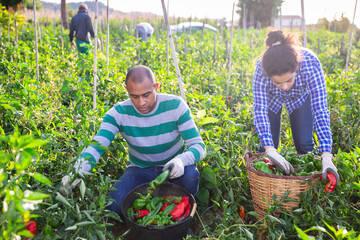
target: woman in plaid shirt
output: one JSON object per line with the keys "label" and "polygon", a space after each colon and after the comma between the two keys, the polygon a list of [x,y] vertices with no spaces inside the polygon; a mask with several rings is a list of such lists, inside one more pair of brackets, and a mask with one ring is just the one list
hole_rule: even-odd
{"label": "woman in plaid shirt", "polygon": [[284,103],[289,115],[293,138],[296,149],[299,154],[304,154],[314,150],[313,129],[315,128],[319,142],[319,151],[322,155],[322,173],[324,181],[328,171],[336,175],[337,185],[339,181],[339,176],[336,168],[332,162],[331,145],[332,147],[332,135],[330,127],[330,115],[327,106],[327,96],[325,79],[319,59],[316,56],[311,50],[296,46],[296,42],[294,36],[287,34],[286,35],[281,31],[272,31],[268,33],[266,41],[267,48],[262,57],[257,63],[253,82],[254,120],[261,144],[261,152],[265,151],[274,164],[288,174],[295,171],[290,163],[276,151],[279,143],[282,107]]}

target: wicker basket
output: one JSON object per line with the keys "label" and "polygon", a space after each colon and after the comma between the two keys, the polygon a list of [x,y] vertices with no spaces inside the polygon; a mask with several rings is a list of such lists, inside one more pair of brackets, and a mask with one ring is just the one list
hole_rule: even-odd
{"label": "wicker basket", "polygon": [[[298,194],[305,191],[319,179],[321,174],[316,174],[308,176],[289,176],[270,174],[256,170],[251,164],[252,163],[258,161],[260,156],[264,153],[259,153],[253,154],[247,151],[245,153],[246,167],[248,171],[248,175],[253,202],[255,211],[259,214],[259,219],[261,219],[267,214],[263,211],[268,208],[267,207],[268,202],[272,199],[273,195],[276,194],[277,200],[281,198],[288,188],[290,192],[288,198],[299,200]],[[283,208],[290,210],[294,207],[298,207],[298,202],[288,201],[290,202],[283,202],[282,205]],[[309,178],[312,179],[309,181],[302,181]]]}

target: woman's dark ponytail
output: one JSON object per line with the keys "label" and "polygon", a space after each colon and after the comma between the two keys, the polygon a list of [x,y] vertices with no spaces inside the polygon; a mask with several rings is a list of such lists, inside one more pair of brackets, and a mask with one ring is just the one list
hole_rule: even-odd
{"label": "woman's dark ponytail", "polygon": [[296,71],[298,67],[299,63],[299,55],[296,49],[297,42],[295,36],[296,35],[284,34],[282,31],[278,30],[276,31],[272,31],[267,34],[267,38],[265,42],[268,48],[264,53],[262,59],[262,65],[265,72],[269,77],[275,76],[279,76],[290,72],[291,73]]}

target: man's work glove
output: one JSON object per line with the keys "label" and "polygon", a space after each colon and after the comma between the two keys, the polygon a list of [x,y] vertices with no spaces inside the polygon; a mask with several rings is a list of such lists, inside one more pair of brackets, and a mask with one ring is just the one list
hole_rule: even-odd
{"label": "man's work glove", "polygon": [[71,196],[73,189],[82,181],[79,179],[75,179],[71,184],[72,177],[73,179],[73,174],[69,174],[71,175],[67,175],[62,178],[61,182],[63,186],[59,191],[63,196]]}
{"label": "man's work glove", "polygon": [[339,183],[339,176],[336,168],[332,161],[333,157],[334,156],[330,153],[324,153],[321,155],[322,161],[322,180],[325,181],[327,180],[327,173],[331,173],[335,176],[336,180],[336,185],[340,184]]}
{"label": "man's work glove", "polygon": [[280,169],[285,172],[286,175],[289,175],[290,173],[294,173],[294,169],[292,165],[282,156],[278,153],[274,147],[268,149],[264,152],[268,155],[269,158],[276,167],[278,169]]}
{"label": "man's work glove", "polygon": [[[64,188],[60,190],[60,193],[65,196],[65,195],[71,195],[72,191],[81,181],[80,179],[75,179],[72,183],[71,181],[73,178],[74,177],[72,173],[70,173],[70,174],[63,177],[61,181]],[[74,167],[76,172],[80,173],[81,174],[88,172],[91,170],[91,166],[88,161],[87,161],[82,158],[77,161],[76,162]]]}
{"label": "man's work glove", "polygon": [[176,157],[174,158],[164,165],[163,170],[170,168],[172,168],[169,178],[172,179],[180,177],[184,174],[184,166],[183,162],[180,158]]}

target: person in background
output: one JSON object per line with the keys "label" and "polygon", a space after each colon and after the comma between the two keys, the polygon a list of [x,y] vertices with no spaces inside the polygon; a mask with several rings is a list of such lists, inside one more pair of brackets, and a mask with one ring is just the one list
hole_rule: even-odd
{"label": "person in background", "polygon": [[138,34],[138,38],[140,38],[140,41],[148,41],[149,38],[153,35],[154,31],[154,29],[149,23],[145,22],[141,22],[137,24],[136,29],[136,30]]}
{"label": "person in background", "polygon": [[[132,68],[128,71],[125,81],[129,99],[114,105],[105,115],[99,131],[90,144],[78,159],[75,165],[75,172],[88,172],[95,166],[104,151],[101,146],[108,147],[119,132],[126,141],[128,146],[129,165],[120,179],[113,187],[118,190],[110,192],[111,197],[116,201],[108,208],[123,217],[121,210],[122,201],[127,194],[138,185],[152,181],[166,169],[171,169],[168,181],[180,185],[194,195],[198,192],[199,172],[195,164],[205,156],[205,146],[186,103],[179,96],[158,93],[159,83],[155,81],[154,75],[150,68],[140,65]],[[72,176],[64,176],[62,180],[64,187],[69,189],[69,185]]]}
{"label": "person in background", "polygon": [[75,32],[76,41],[76,45],[78,49],[79,52],[82,53],[88,54],[88,53],[90,41],[89,33],[94,39],[94,32],[92,23],[91,18],[88,13],[88,6],[85,4],[80,4],[78,9],[78,13],[72,18],[70,26],[70,31],[69,35],[72,46],[76,46],[73,40],[74,38],[74,34]]}
{"label": "person in background", "polygon": [[319,142],[319,152],[321,153],[322,165],[322,179],[325,180],[328,172],[335,174],[337,186],[339,182],[339,176],[336,168],[332,161],[333,157],[331,153],[332,147],[332,135],[330,127],[330,114],[327,105],[327,98],[326,83],[320,62],[316,55],[309,49],[297,46],[295,35],[286,34],[281,31],[270,31],[267,35],[266,43],[267,48],[262,57],[257,63],[253,81],[253,99],[254,121],[261,145],[260,152],[265,152],[276,167],[281,169],[287,174],[294,172],[292,165],[282,156],[276,150],[279,144],[282,106],[285,105],[289,115],[294,144],[298,154],[305,154],[314,150],[313,129],[315,128]]}

